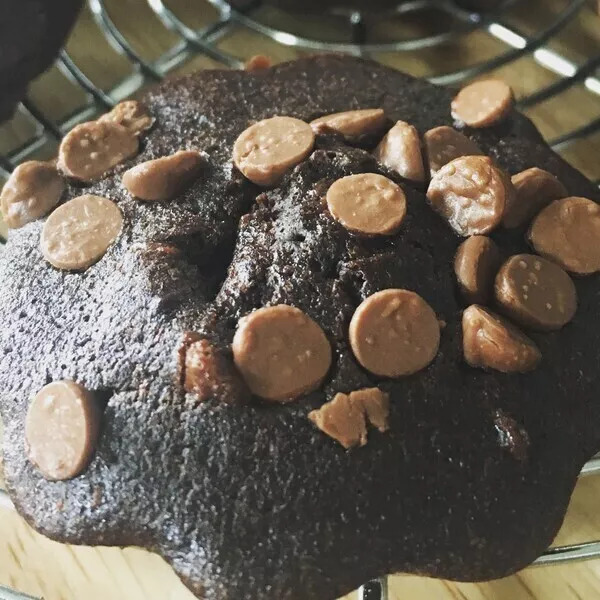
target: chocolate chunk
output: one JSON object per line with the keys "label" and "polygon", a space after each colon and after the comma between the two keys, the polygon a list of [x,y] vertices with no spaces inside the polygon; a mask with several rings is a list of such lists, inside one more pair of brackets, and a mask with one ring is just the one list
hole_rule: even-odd
{"label": "chocolate chunk", "polygon": [[555,264],[543,258],[528,254],[521,254],[510,257],[500,269],[495,279],[495,291],[496,301],[505,313],[515,321],[523,326],[542,331],[556,330],[562,327],[572,319],[577,309],[577,299],[575,287],[571,279],[565,271]]}
{"label": "chocolate chunk", "polygon": [[547,171],[534,167],[512,176],[511,180],[516,193],[507,204],[503,218],[503,225],[508,228],[517,228],[525,225],[543,208],[554,200],[567,196],[567,190],[557,178]]}
{"label": "chocolate chunk", "polygon": [[504,81],[492,79],[474,82],[461,90],[452,102],[451,109],[453,118],[473,128],[479,128],[491,126],[504,119],[511,111],[513,104],[513,96],[511,88]]}
{"label": "chocolate chunk", "polygon": [[194,394],[199,402],[203,402],[212,399],[226,402],[239,401],[246,398],[248,392],[233,364],[206,339],[200,339],[190,344],[185,351],[183,384],[186,391]]}
{"label": "chocolate chunk", "polygon": [[352,318],[349,329],[349,338],[353,353],[362,366],[374,374],[389,377],[399,377],[412,374],[426,367],[434,358],[438,350],[440,338],[440,326],[434,310],[418,295],[412,291],[400,289],[387,289],[376,293],[365,299],[356,310]]}
{"label": "chocolate chunk", "polygon": [[462,320],[463,338],[463,353],[466,361],[470,366],[494,369],[504,373],[518,372],[522,373],[530,371],[536,368],[541,360],[541,354],[535,343],[510,322],[482,306],[472,305],[464,311]]}
{"label": "chocolate chunk", "polygon": [[246,71],[252,72],[264,70],[270,68],[272,65],[272,61],[268,56],[262,55],[254,55],[246,61],[244,67]]}
{"label": "chocolate chunk", "polygon": [[367,431],[364,413],[361,406],[351,401],[350,396],[339,392],[331,401],[323,405],[319,410],[311,411],[308,416],[319,429],[337,441],[346,449],[357,445],[364,446],[367,441]]}
{"label": "chocolate chunk", "polygon": [[362,405],[368,422],[382,433],[389,429],[389,425],[388,421],[389,415],[389,395],[376,387],[374,388],[365,388],[351,392],[350,397],[353,402]]}
{"label": "chocolate chunk", "polygon": [[101,414],[93,395],[83,387],[71,381],[65,380],[51,383],[40,390],[31,403],[27,413],[25,425],[26,448],[28,459],[47,480],[66,480],[77,476],[87,467],[94,453],[101,420]]}
{"label": "chocolate chunk", "polygon": [[501,447],[506,449],[518,461],[523,462],[527,460],[530,442],[529,437],[525,429],[513,418],[506,414],[501,410],[497,410],[494,416],[494,425],[498,435],[498,440]]}
{"label": "chocolate chunk", "polygon": [[37,161],[28,161],[18,166],[13,172],[3,188],[0,197],[0,206],[6,225],[11,228],[18,228],[47,214],[57,205],[65,189],[65,183],[51,163]]}
{"label": "chocolate chunk", "polygon": [[386,166],[396,172],[401,176],[407,179],[419,182],[424,181],[425,175],[419,135],[415,127],[403,121],[398,121],[388,132],[373,152],[375,157]]}
{"label": "chocolate chunk", "polygon": [[115,203],[104,197],[86,194],[75,198],[58,207],[48,218],[43,227],[41,238],[41,249],[45,258],[56,268],[68,270],[83,270],[90,266],[101,258],[118,236],[122,228],[123,220],[121,212]]}
{"label": "chocolate chunk", "polygon": [[465,236],[488,233],[499,225],[506,205],[513,193],[512,185],[507,175],[494,165],[489,157],[481,156],[466,156],[455,159],[440,169],[431,180],[427,193],[427,197],[433,208],[447,220],[452,228],[460,235]]}
{"label": "chocolate chunk", "polygon": [[137,165],[126,171],[122,178],[123,185],[133,195],[141,200],[152,201],[161,201],[170,199],[180,193],[192,183],[200,174],[206,162],[205,154],[192,150],[177,152],[169,156],[147,161]]}
{"label": "chocolate chunk", "polygon": [[281,304],[256,310],[240,320],[232,345],[234,360],[251,391],[256,395],[265,399],[278,402],[288,402],[319,387],[326,375],[331,364],[331,348],[326,336],[318,324],[300,310],[291,306]]}
{"label": "chocolate chunk", "polygon": [[377,134],[382,130],[385,124],[385,115],[383,109],[362,109],[335,113],[323,116],[311,121],[310,125],[316,133],[325,133],[328,131],[334,131],[341,134],[348,140],[353,141],[365,136]]}
{"label": "chocolate chunk", "polygon": [[110,121],[98,122],[92,122],[82,123],[71,130],[62,141],[59,148],[58,167],[65,175],[85,182],[89,182],[99,179],[110,169],[136,154],[138,150],[138,140],[136,136],[123,126]]}
{"label": "chocolate chunk", "polygon": [[308,417],[319,429],[337,441],[346,449],[357,445],[364,446],[367,441],[367,430],[366,421],[383,432],[388,430],[389,400],[388,395],[377,388],[366,388],[354,391],[349,394],[337,393],[333,399],[325,404],[320,409],[309,412]]}
{"label": "chocolate chunk", "polygon": [[482,304],[487,304],[493,293],[494,279],[501,263],[501,256],[499,248],[490,238],[483,236],[471,236],[460,245],[454,261],[454,270],[462,295],[469,303]]}
{"label": "chocolate chunk", "polygon": [[155,121],[143,104],[134,100],[128,100],[119,103],[109,112],[98,118],[98,122],[110,122],[118,124],[124,127],[134,135],[138,136],[151,128]]}
{"label": "chocolate chunk", "polygon": [[277,116],[258,122],[244,130],[236,140],[233,149],[233,161],[237,168],[250,180],[258,185],[268,187],[274,185],[291,169],[306,158],[310,153],[314,144],[314,135],[310,126],[305,122],[295,118],[283,116]]}
{"label": "chocolate chunk", "polygon": [[587,275],[600,271],[600,205],[588,199],[580,197],[568,197],[553,202],[539,213],[533,222],[529,234],[529,238],[533,246],[538,253],[562,266],[566,270],[581,275]]}
{"label": "chocolate chunk", "polygon": [[406,196],[400,187],[392,181],[384,176],[372,173],[361,173],[340,178],[331,185],[326,195],[327,206],[333,217],[349,230],[359,234],[372,235],[388,235],[397,231],[406,215]]}
{"label": "chocolate chunk", "polygon": [[431,177],[445,165],[456,158],[463,156],[472,156],[483,155],[483,153],[475,142],[460,132],[449,126],[441,126],[428,130],[424,135],[424,141],[429,167]]}

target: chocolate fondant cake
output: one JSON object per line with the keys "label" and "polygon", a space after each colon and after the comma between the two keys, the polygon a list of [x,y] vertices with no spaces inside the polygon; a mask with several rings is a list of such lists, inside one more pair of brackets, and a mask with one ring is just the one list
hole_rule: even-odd
{"label": "chocolate fondant cake", "polygon": [[600,446],[600,330],[596,318],[600,297],[600,198],[597,188],[550,150],[529,120],[514,110],[504,87],[493,81],[458,95],[364,59],[322,55],[251,72],[212,70],[170,81],[97,121],[76,127],[62,142],[57,163],[26,163],[16,171],[2,193],[2,209],[13,229],[0,259],[0,409],[5,426],[4,461],[7,486],[18,510],[36,529],[55,539],[74,543],[142,546],[162,554],[194,593],[208,600],[279,600],[334,599],[380,573],[405,572],[470,581],[501,577],[528,565],[548,547],[560,526],[580,467]]}

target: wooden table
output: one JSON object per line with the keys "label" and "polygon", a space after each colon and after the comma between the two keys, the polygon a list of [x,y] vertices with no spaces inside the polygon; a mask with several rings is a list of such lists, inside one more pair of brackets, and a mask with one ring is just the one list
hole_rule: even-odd
{"label": "wooden table", "polygon": [[[94,548],[61,545],[48,540],[33,531],[12,511],[0,505],[0,583],[49,600],[193,600],[163,559],[138,549]],[[589,600],[600,598],[600,560],[555,567],[532,568],[502,580],[481,584],[459,584],[406,576],[390,577],[390,598],[394,600],[444,600],[449,598],[475,600]],[[399,54],[381,53],[375,58],[423,77],[496,54],[505,47],[482,32],[476,32],[449,46]],[[70,53],[93,79],[107,89],[128,72],[128,61],[111,51],[86,9],[67,45]],[[140,53],[150,59],[156,58],[175,42],[175,36],[159,25],[143,0],[116,0],[107,3],[115,21]],[[581,84],[528,112],[546,136],[551,138],[600,116],[600,102]],[[582,479],[576,488],[566,520],[557,540],[558,544],[579,542],[600,538],[600,476]],[[549,46],[577,64],[600,51],[600,20],[591,9],[584,11],[557,37],[550,42]],[[75,109],[84,100],[83,95],[54,68],[33,84],[29,95],[51,119],[58,119]],[[277,61],[295,57],[302,52],[272,42],[255,33],[241,29],[220,41],[219,48],[242,58],[258,53],[268,54]],[[498,70],[498,74],[512,84],[519,98],[557,79],[554,75],[527,57]],[[549,22],[559,9],[564,8],[566,0],[524,0],[511,12],[510,23],[517,23],[522,31],[532,31]],[[587,175],[596,179],[600,177],[600,135],[596,134],[567,148],[563,154]],[[30,135],[31,127],[21,115],[0,128],[0,153],[20,143]],[[198,28],[214,19],[214,10],[204,4],[190,13],[192,3],[187,0],[174,0],[168,3],[187,22]],[[304,16],[293,23],[298,33],[336,36],[335,27],[323,17]],[[217,66],[210,58],[197,57],[180,69],[184,71]],[[397,24],[391,20],[377,26],[378,35],[392,37],[398,34]],[[279,11],[271,11],[263,17],[272,24],[290,23]],[[432,26],[410,21],[402,25],[404,35],[407,29],[417,32]],[[37,153],[42,157],[52,157],[55,148],[50,144]]]}

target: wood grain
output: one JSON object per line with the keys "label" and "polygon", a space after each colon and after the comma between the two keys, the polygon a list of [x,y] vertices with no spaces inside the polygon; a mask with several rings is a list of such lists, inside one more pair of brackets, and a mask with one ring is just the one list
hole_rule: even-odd
{"label": "wood grain", "polygon": [[[192,596],[160,557],[138,549],[92,548],[57,544],[36,533],[14,512],[0,508],[0,583],[49,600],[192,600]],[[564,566],[527,569],[517,575],[489,583],[462,584],[405,576],[390,577],[390,600],[591,600],[600,597],[600,560]],[[418,75],[427,76],[455,69],[496,55],[506,47],[484,33],[475,32],[450,45],[400,54],[380,53],[373,58]],[[94,24],[91,14],[85,10],[68,44],[69,52],[86,73],[106,89],[131,72],[129,61],[109,46]],[[154,60],[177,41],[177,36],[161,25],[143,0],[114,0],[107,2],[112,17],[136,50],[147,60]],[[529,113],[544,134],[551,138],[600,116],[600,101],[579,84],[569,91],[538,106]],[[600,476],[579,481],[565,523],[556,541],[560,544],[600,539]],[[85,99],[84,94],[54,67],[31,86],[30,97],[50,119],[61,119],[73,112]],[[599,52],[600,19],[589,9],[549,43],[552,48],[577,63]],[[257,53],[268,54],[277,62],[301,55],[302,51],[280,45],[254,32],[237,27],[217,44],[220,49],[243,59]],[[261,10],[261,20],[274,26],[292,27],[296,34],[344,41],[348,34],[332,18],[305,15],[292,21],[278,10]],[[498,70],[498,74],[512,84],[517,95],[521,97],[555,81],[557,77],[527,56]],[[520,2],[506,19],[524,32],[531,32],[552,21],[553,17],[568,4],[568,0],[531,0]],[[600,167],[597,158],[600,147],[600,134],[575,143],[563,154],[590,177],[600,178]],[[370,28],[371,35],[386,39],[403,36],[436,32],[436,23],[405,18],[388,20]],[[216,13],[205,1],[173,0],[167,4],[192,27],[201,27],[213,21]],[[11,123],[0,126],[0,153],[22,144],[32,133],[31,125],[23,115],[18,115]],[[180,73],[218,66],[214,60],[200,55],[181,68]],[[37,153],[40,158],[50,158],[55,151],[55,144],[48,144]]]}

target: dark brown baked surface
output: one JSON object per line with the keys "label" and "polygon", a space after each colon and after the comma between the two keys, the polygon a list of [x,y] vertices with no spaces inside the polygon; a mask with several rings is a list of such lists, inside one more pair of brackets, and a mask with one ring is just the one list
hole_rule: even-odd
{"label": "dark brown baked surface", "polygon": [[10,117],[16,104],[25,94],[28,83],[49,66],[54,59],[77,16],[83,0],[58,0],[50,2],[46,0],[3,0],[0,6],[2,13],[0,19],[0,79],[3,83],[0,87],[0,121]]}
{"label": "dark brown baked surface", "polygon": [[[18,510],[33,526],[54,539],[85,544],[138,545],[160,552],[195,593],[208,600],[296,600],[337,598],[377,574],[402,571],[460,580],[479,580],[503,576],[527,565],[547,548],[559,528],[580,467],[600,446],[598,276],[576,279],[579,307],[574,320],[558,332],[531,335],[543,354],[542,366],[528,374],[505,374],[468,367],[462,356],[461,325],[462,301],[454,278],[453,259],[461,240],[427,204],[423,190],[400,179],[362,149],[349,146],[335,135],[318,135],[314,152],[274,189],[265,193],[245,179],[231,164],[232,143],[251,121],[284,114],[307,121],[328,113],[357,108],[383,108],[390,121],[406,120],[421,132],[450,123],[451,92],[374,63],[351,57],[322,56],[287,63],[257,73],[211,70],[163,84],[144,99],[157,124],[146,136],[141,153],[84,190],[113,199],[124,213],[124,232],[99,262],[82,273],[59,272],[45,262],[38,246],[43,219],[11,232],[0,261],[0,408],[5,427],[4,458],[6,482]],[[323,328],[333,348],[333,365],[321,389],[283,406],[244,400],[224,384],[212,399],[202,402],[182,388],[181,357],[190,331],[208,339],[230,359],[230,346],[239,318],[259,307],[280,303],[298,306]],[[420,373],[396,380],[375,378],[359,366],[349,349],[348,321],[364,297],[386,288],[405,288],[419,293],[446,323],[436,359]],[[63,378],[76,381],[106,401],[97,451],[85,473],[69,481],[47,482],[26,459],[23,424],[30,400],[44,385]],[[381,173],[401,184],[407,199],[407,215],[399,232],[385,239],[356,238],[330,217],[320,197],[338,177],[361,172]],[[551,151],[526,117],[514,113],[498,126],[465,133],[511,174],[536,165],[556,175],[571,194],[599,201],[598,189]],[[314,426],[306,416],[338,393],[376,386],[390,395],[390,431],[370,431],[367,446],[346,451]],[[206,173],[175,201],[149,204],[132,199],[121,185],[121,174],[133,165],[186,148],[202,149],[210,156]],[[497,230],[491,235],[506,256],[529,251],[522,231]],[[63,201],[83,193],[81,186],[70,185]]]}

